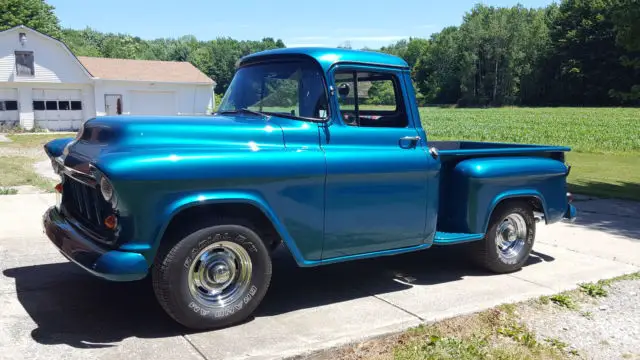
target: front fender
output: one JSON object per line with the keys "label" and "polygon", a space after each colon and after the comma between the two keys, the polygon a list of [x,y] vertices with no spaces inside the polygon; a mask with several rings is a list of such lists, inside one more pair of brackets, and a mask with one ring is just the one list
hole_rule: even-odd
{"label": "front fender", "polygon": [[181,212],[192,207],[214,204],[235,203],[247,204],[258,208],[268,219],[272,224],[289,250],[296,261],[301,266],[305,266],[307,262],[292,237],[267,201],[259,194],[248,191],[233,191],[226,190],[222,191],[210,191],[185,194],[171,201],[164,208],[162,216],[165,220],[159,230],[154,242],[156,250],[168,226],[175,217]]}
{"label": "front fender", "polygon": [[44,146],[45,153],[52,159],[60,156],[64,153],[64,148],[75,139],[72,137],[67,138],[60,138],[49,141]]}

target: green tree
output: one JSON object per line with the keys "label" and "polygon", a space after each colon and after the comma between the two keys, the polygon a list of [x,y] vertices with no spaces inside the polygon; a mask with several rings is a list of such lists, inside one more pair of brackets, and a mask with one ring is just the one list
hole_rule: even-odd
{"label": "green tree", "polygon": [[550,33],[554,48],[552,63],[557,65],[552,83],[554,91],[550,93],[550,102],[574,105],[617,105],[625,102],[624,97],[615,96],[631,88],[637,80],[637,72],[631,67],[625,66],[621,60],[629,53],[624,47],[618,45],[613,13],[620,2],[619,0],[566,0],[560,4],[559,11]]}
{"label": "green tree", "polygon": [[447,103],[456,103],[459,99],[461,94],[460,89],[460,35],[458,27],[447,27],[440,32],[432,35],[429,43],[428,50],[423,53],[419,56],[413,69],[413,78],[419,91],[426,102],[442,104]]}
{"label": "green tree", "polygon": [[101,50],[101,42],[103,38],[103,34],[96,31],[88,27],[83,30],[63,29],[62,32],[62,39],[75,55],[80,56],[85,56],[102,57],[104,56]]}
{"label": "green tree", "polygon": [[379,50],[382,52],[394,55],[403,58],[408,64],[412,68],[414,67],[419,57],[425,52],[426,52],[430,42],[426,39],[416,38],[409,38],[409,40],[400,40],[395,43],[385,47],[383,47]]}
{"label": "green tree", "polygon": [[632,74],[632,78],[628,83],[626,88],[622,87],[610,90],[610,95],[623,103],[636,104],[640,103],[640,4],[640,0],[620,0],[612,11],[612,18],[616,34],[616,39],[617,45],[623,48],[627,52],[619,58],[621,63]]}
{"label": "green tree", "polygon": [[58,19],[54,12],[54,7],[48,4],[43,0],[0,0],[0,31],[5,30],[20,25],[24,25],[38,31],[56,38],[60,38],[62,34]]}

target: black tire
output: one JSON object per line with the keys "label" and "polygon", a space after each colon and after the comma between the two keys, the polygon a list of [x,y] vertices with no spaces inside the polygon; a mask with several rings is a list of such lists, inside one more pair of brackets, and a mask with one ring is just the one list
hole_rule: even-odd
{"label": "black tire", "polygon": [[[477,264],[495,273],[509,273],[521,269],[528,259],[534,244],[536,225],[533,213],[533,209],[531,205],[524,201],[507,201],[497,206],[493,211],[486,235],[484,239],[473,244],[471,248],[472,256]],[[502,225],[505,221],[509,222],[514,220],[518,221],[522,219],[526,227],[521,247],[513,247],[519,251],[511,250],[501,251],[499,246],[500,238],[498,234],[498,230],[501,225],[508,227],[510,224]]]}
{"label": "black tire", "polygon": [[[153,288],[160,305],[177,322],[191,329],[214,329],[228,326],[241,322],[250,316],[265,296],[271,280],[272,266],[269,251],[250,223],[240,219],[219,219],[193,226],[192,231],[159,251],[152,272]],[[245,250],[243,259],[250,259],[250,270],[245,270],[250,276],[237,291],[238,297],[233,297],[227,305],[215,306],[200,297],[202,287],[189,285],[193,283],[194,269],[198,269],[206,260],[199,256],[203,252],[218,251],[218,247],[211,251],[213,245],[233,249],[240,253]],[[237,265],[236,273],[240,272],[237,259],[228,263]],[[207,279],[211,279],[212,272],[206,271]]]}

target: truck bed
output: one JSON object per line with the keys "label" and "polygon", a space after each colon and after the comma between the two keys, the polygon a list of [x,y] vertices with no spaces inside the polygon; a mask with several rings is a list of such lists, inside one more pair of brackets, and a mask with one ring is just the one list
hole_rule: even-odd
{"label": "truck bed", "polygon": [[[439,207],[434,244],[450,244],[475,240],[482,237],[485,230],[484,226],[480,226],[481,219],[488,219],[491,209],[491,200],[514,191],[540,191],[545,194],[550,191],[559,192],[550,195],[550,199],[563,199],[565,188],[561,185],[565,180],[555,175],[563,171],[565,159],[565,152],[570,151],[569,147],[540,145],[463,141],[429,141],[428,146],[438,149],[441,165],[439,188]],[[494,158],[500,166],[491,167]],[[472,175],[475,168],[485,168]],[[512,161],[507,158],[517,158]]]}
{"label": "truck bed", "polygon": [[[567,147],[543,145],[507,143],[484,142],[468,141],[429,141],[428,146],[437,148],[440,155],[446,160],[451,157],[470,156],[475,157],[485,155],[529,155],[532,153],[547,153],[563,154],[571,149]],[[550,154],[547,157],[556,158]]]}

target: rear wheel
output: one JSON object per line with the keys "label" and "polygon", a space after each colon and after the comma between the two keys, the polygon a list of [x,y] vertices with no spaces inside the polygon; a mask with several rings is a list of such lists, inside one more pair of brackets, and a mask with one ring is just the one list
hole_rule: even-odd
{"label": "rear wheel", "polygon": [[510,201],[499,205],[494,211],[484,240],[476,243],[472,249],[474,257],[477,263],[491,271],[498,273],[506,273],[519,270],[527,261],[533,246],[535,237],[535,222],[532,206],[525,201]]}
{"label": "rear wheel", "polygon": [[165,249],[158,254],[157,263],[152,273],[154,291],[159,302],[166,312],[178,322],[190,328],[201,329],[209,329],[227,326],[240,322],[249,317],[263,298],[270,284],[272,267],[269,251],[257,233],[244,220],[219,219],[213,224],[201,224],[197,229],[180,239],[172,246]]}

